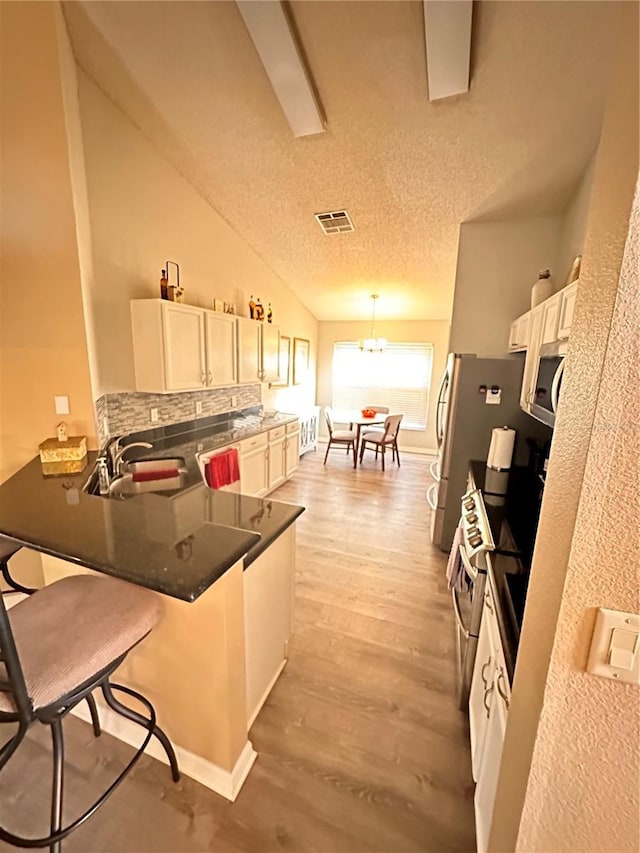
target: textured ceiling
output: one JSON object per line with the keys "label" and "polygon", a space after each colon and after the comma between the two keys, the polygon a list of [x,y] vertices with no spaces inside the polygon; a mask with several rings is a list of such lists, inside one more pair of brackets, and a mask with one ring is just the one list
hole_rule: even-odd
{"label": "textured ceiling", "polygon": [[[466,94],[430,104],[427,93],[421,2],[349,2],[329,0],[294,2],[289,6],[328,122],[326,134],[294,139],[234,2],[109,2],[65,2],[65,14],[77,62],[270,266],[319,320],[360,319],[369,315],[371,292],[379,293],[378,318],[451,318],[459,224],[470,219],[536,215],[562,210],[597,143],[609,62],[615,2],[475,2],[474,7],[471,90]],[[350,234],[324,236],[312,214],[345,207],[357,228]]]}

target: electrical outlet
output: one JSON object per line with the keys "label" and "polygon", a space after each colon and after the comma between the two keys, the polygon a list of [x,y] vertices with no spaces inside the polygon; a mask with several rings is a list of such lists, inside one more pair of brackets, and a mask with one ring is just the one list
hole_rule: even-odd
{"label": "electrical outlet", "polygon": [[238,404],[238,400],[237,396],[232,396],[231,399],[231,406],[234,408],[236,408]]}
{"label": "electrical outlet", "polygon": [[157,422],[159,418],[158,409],[154,407],[150,409],[150,418],[151,422]]}
{"label": "electrical outlet", "polygon": [[198,416],[198,414],[202,414],[203,408],[202,401],[196,401],[195,406],[195,412]]}

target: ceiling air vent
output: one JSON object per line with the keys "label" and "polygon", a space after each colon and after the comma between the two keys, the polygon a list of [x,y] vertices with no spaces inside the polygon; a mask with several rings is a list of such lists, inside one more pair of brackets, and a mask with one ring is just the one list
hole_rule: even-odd
{"label": "ceiling air vent", "polygon": [[338,211],[315,214],[315,217],[325,234],[333,234],[350,232],[355,229],[350,219],[348,213],[344,210]]}

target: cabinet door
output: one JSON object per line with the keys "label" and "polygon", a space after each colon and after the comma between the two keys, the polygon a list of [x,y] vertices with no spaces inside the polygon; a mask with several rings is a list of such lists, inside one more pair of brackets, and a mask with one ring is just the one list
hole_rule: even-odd
{"label": "cabinet door", "polygon": [[489,720],[489,716],[495,692],[494,679],[494,674],[496,663],[496,657],[492,642],[489,624],[490,614],[484,606],[483,611],[480,631],[469,700],[469,710],[470,732],[472,764],[472,773],[474,780],[478,782],[482,750]]}
{"label": "cabinet door", "polygon": [[542,337],[541,344],[556,342],[557,338],[561,299],[561,294],[559,293],[547,299],[544,303]]}
{"label": "cabinet door", "polygon": [[288,478],[299,468],[300,448],[300,430],[287,434],[285,445],[285,477]]}
{"label": "cabinet door", "polygon": [[269,467],[268,486],[269,490],[274,489],[285,481],[285,446],[286,438],[283,436],[273,442],[269,441],[268,454]]}
{"label": "cabinet door", "polygon": [[529,342],[526,355],[520,404],[525,411],[529,412],[535,389],[534,387],[536,378],[543,319],[544,306],[541,305],[532,310],[530,321]]}
{"label": "cabinet door", "polygon": [[267,493],[268,489],[268,447],[263,444],[249,451],[241,451],[240,458],[240,476],[242,493],[246,495],[259,497]]}
{"label": "cabinet door", "polygon": [[512,322],[511,327],[509,341],[509,351],[513,352],[526,350],[528,343],[529,324],[531,311],[523,315]]}
{"label": "cabinet door", "polygon": [[567,339],[569,336],[573,318],[577,293],[578,283],[577,281],[562,290],[560,294],[561,298],[559,325],[557,335],[558,339]]}
{"label": "cabinet door", "polygon": [[495,688],[483,744],[477,784],[474,799],[477,849],[479,853],[485,853],[488,842],[500,766],[507,719],[507,703]]}
{"label": "cabinet door", "polygon": [[235,318],[208,311],[204,311],[207,372],[207,386],[212,387],[218,387],[236,384],[237,379],[236,368],[236,325]]}
{"label": "cabinet door", "polygon": [[237,380],[239,384],[260,382],[260,341],[261,323],[247,318],[236,318],[237,328],[237,348],[238,358],[237,365],[238,375]]}
{"label": "cabinet door", "polygon": [[165,383],[167,390],[183,390],[200,388],[206,385],[204,331],[204,317],[202,309],[177,304],[167,303],[162,305],[164,344]]}
{"label": "cabinet door", "polygon": [[280,339],[279,329],[270,324],[263,324],[261,337],[262,345],[262,358],[261,362],[262,374],[262,381],[269,382],[275,382],[279,380],[279,361]]}

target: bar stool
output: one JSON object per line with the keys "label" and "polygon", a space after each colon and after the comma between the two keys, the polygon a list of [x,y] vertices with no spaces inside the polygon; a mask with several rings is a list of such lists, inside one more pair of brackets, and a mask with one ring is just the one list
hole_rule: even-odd
{"label": "bar stool", "polygon": [[[154,708],[145,697],[130,688],[111,683],[110,678],[132,648],[150,632],[160,618],[162,604],[159,596],[133,585],[110,578],[82,575],[62,579],[36,592],[7,610],[0,595],[0,721],[18,723],[18,730],[0,749],[0,771],[16,752],[33,722],[39,722],[51,727],[53,750],[53,776],[50,833],[45,837],[25,838],[0,827],[0,840],[19,847],[50,847],[51,853],[60,853],[62,840],[86,821],[109,797],[140,758],[153,735],[157,738],[166,752],[174,782],[180,778],[176,756],[167,736],[157,725]],[[62,823],[64,756],[62,719],[80,702],[99,687],[109,707],[122,716],[141,725],[147,732],[140,748],[110,786],[85,812],[64,827]],[[113,694],[114,690],[132,696],[145,707],[148,717],[122,704]]]}
{"label": "bar stool", "polygon": [[[21,544],[6,536],[0,535],[0,573],[6,584],[10,587],[10,591],[18,592],[27,595],[31,595],[36,592],[35,588],[26,587],[14,579],[10,572],[8,564],[9,559],[22,548]],[[101,730],[97,708],[93,695],[89,694],[85,697],[90,713],[94,733],[97,738],[101,734]]]}

